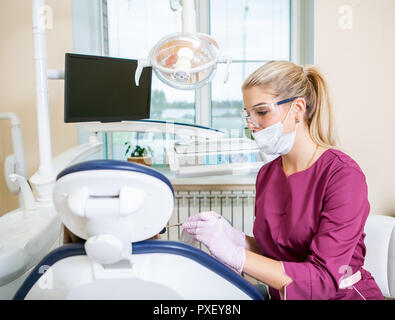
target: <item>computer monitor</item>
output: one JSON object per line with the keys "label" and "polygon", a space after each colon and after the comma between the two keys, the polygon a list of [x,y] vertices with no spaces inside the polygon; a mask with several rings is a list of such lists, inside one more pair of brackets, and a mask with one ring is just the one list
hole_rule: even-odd
{"label": "computer monitor", "polygon": [[135,83],[135,73],[137,66],[137,60],[97,56],[66,53],[65,62],[65,107],[64,120],[66,123],[75,122],[88,122],[92,121],[109,122],[117,122],[127,120],[133,120],[146,119],[150,117],[150,104],[152,73],[152,68],[148,67],[144,68],[139,82],[139,87]]}

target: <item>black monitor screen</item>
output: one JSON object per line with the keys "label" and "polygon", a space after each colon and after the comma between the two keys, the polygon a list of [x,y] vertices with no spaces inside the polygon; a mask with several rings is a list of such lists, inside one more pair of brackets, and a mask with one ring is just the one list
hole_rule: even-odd
{"label": "black monitor screen", "polygon": [[137,66],[137,60],[74,54],[67,53],[65,60],[65,122],[85,122],[90,121],[113,122],[125,120],[136,120],[149,118],[150,114],[150,104],[152,71],[152,67],[144,68],[139,81],[139,87],[135,83],[135,73]]}

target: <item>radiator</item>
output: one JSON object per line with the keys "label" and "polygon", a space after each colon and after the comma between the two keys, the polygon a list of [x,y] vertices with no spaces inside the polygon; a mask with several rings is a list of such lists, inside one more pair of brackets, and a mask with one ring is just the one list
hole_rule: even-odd
{"label": "radiator", "polygon": [[[220,214],[225,218],[238,230],[242,231],[247,235],[252,236],[254,219],[255,191],[249,190],[211,191],[175,191],[175,203],[173,213],[168,223],[169,226],[185,222],[190,216],[203,211],[214,211]],[[179,241],[183,229],[181,225],[167,229],[166,233],[162,234],[160,238],[175,241]],[[200,250],[209,251],[204,246],[200,245]]]}

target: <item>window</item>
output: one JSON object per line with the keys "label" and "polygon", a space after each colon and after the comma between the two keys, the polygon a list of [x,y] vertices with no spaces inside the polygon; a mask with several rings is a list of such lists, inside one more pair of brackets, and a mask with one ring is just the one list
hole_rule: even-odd
{"label": "window", "polygon": [[223,53],[231,55],[233,62],[231,66],[229,81],[225,84],[223,83],[225,68],[218,68],[217,74],[212,82],[211,97],[212,101],[211,108],[211,123],[214,128],[227,131],[231,137],[243,136],[244,130],[240,115],[240,110],[243,104],[241,88],[243,81],[255,70],[268,61],[273,60],[290,60],[290,0],[215,0],[210,2],[210,32],[220,45]]}
{"label": "window", "polygon": [[[147,58],[150,50],[161,38],[169,34],[181,31],[181,12],[176,12],[172,11],[169,5],[169,1],[157,0],[107,0],[108,45],[108,56],[134,59]],[[195,95],[193,91],[183,91],[174,89],[166,85],[159,80],[153,71],[151,105],[151,118],[184,122],[189,123],[195,123]]]}
{"label": "window", "polygon": [[[191,91],[176,90],[164,84],[153,74],[151,105],[151,118],[176,121],[208,126],[225,131],[232,137],[243,137],[245,131],[239,114],[243,104],[241,86],[246,77],[263,64],[270,60],[290,60],[290,38],[291,0],[197,0],[196,8],[197,31],[210,33],[219,44],[222,54],[231,56],[233,61],[230,68],[230,76],[228,82],[224,85],[226,66],[219,65],[213,81],[202,89]],[[104,20],[104,46],[109,56],[135,59],[147,57],[150,50],[162,37],[182,30],[181,11],[175,12],[171,10],[168,0],[102,0]],[[113,133],[112,138],[112,158],[124,158],[124,141],[139,141],[140,145],[154,146],[154,164],[164,164],[163,141],[165,134],[143,137],[136,133]]]}
{"label": "window", "polygon": [[[198,0],[197,5],[197,12],[198,30],[207,31],[220,43],[222,53],[231,56],[233,61],[230,70],[230,76],[227,84],[223,83],[226,68],[222,65],[218,66],[216,75],[211,84],[211,93],[199,95],[200,98],[195,109],[195,92],[178,90],[171,88],[160,81],[154,73],[152,89],[151,117],[156,119],[171,120],[192,123],[199,119],[197,124],[210,125],[214,128],[227,131],[230,136],[242,136],[243,129],[239,113],[242,103],[241,85],[246,77],[264,63],[270,60],[290,60],[290,13],[291,9],[290,0]],[[182,27],[181,12],[173,12],[169,5],[169,1],[157,0],[107,0],[108,42],[108,54],[115,57],[132,58],[145,58],[154,44],[165,35],[181,31]],[[202,113],[211,111],[211,117],[197,117],[196,112],[202,109]],[[205,118],[212,119],[205,122]]]}

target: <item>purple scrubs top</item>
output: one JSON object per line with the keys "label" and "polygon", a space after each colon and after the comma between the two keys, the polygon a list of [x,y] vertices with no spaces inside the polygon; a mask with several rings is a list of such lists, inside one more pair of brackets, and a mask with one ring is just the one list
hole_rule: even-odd
{"label": "purple scrubs top", "polygon": [[[341,151],[329,149],[309,168],[291,175],[287,178],[282,168],[282,158],[279,157],[262,167],[257,175],[256,188],[255,219],[253,233],[262,255],[282,262],[284,271],[293,281],[285,287],[284,297],[280,297],[279,291],[269,287],[271,299],[384,299],[382,294],[371,274],[362,268],[366,251],[364,227],[370,208],[365,177],[357,163]],[[355,284],[343,289],[339,288],[340,281],[358,272],[361,272],[362,279]]]}

